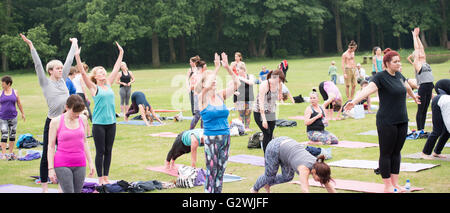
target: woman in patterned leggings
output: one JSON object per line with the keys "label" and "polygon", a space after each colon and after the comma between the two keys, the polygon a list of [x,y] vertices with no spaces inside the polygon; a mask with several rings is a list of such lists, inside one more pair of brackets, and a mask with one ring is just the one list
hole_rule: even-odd
{"label": "woman in patterned leggings", "polygon": [[198,100],[199,108],[204,124],[206,173],[205,192],[214,193],[220,193],[222,190],[223,177],[226,167],[229,154],[230,140],[230,134],[228,120],[229,112],[224,102],[225,99],[232,96],[235,90],[239,87],[240,83],[237,77],[229,66],[227,55],[222,52],[222,65],[227,69],[228,73],[232,76],[233,84],[218,92],[216,90],[216,77],[220,67],[220,57],[216,52],[214,61],[215,65],[215,71],[210,71],[208,70],[202,73],[202,78],[197,84],[195,89],[198,96]]}

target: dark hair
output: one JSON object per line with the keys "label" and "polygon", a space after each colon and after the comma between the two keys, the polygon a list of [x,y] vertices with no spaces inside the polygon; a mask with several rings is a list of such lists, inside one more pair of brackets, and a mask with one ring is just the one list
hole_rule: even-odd
{"label": "dark hair", "polygon": [[355,41],[353,40],[351,40],[348,46],[349,47],[356,47],[357,45]]}
{"label": "dark hair", "polygon": [[70,95],[66,102],[67,107],[70,109],[72,109],[72,111],[78,113],[78,112],[82,112],[85,108],[84,102],[82,98],[78,95],[76,94],[72,94],[74,95]]}
{"label": "dark hair", "polygon": [[331,106],[333,106],[333,111],[340,111],[342,106],[342,104],[337,102],[333,102],[335,103]]}
{"label": "dark hair", "polygon": [[201,60],[201,58],[197,55],[192,57],[191,56],[190,61],[191,61],[196,64],[197,62]]}
{"label": "dark hair", "polygon": [[77,72],[77,68],[73,66],[70,68],[69,75],[68,73],[69,76],[73,75]]}
{"label": "dark hair", "polygon": [[199,68],[203,68],[206,63],[206,62],[202,60],[198,60],[200,61],[195,62],[196,67]]}
{"label": "dark hair", "polygon": [[267,80],[271,78],[272,75],[278,75],[280,79],[284,84],[286,80],[285,81],[285,77],[284,72],[279,69],[275,69],[277,70],[272,70],[268,73],[267,78]]}
{"label": "dark hair", "polygon": [[3,76],[1,80],[3,80],[1,81],[6,83],[6,84],[11,86],[13,82],[11,77],[7,75],[5,76]]}
{"label": "dark hair", "polygon": [[332,180],[333,180],[331,177],[331,170],[329,166],[324,162],[325,158],[325,156],[323,155],[319,155],[317,158],[316,162],[314,163],[313,168],[314,169],[316,174],[319,177],[320,181],[319,181],[323,186]]}
{"label": "dark hair", "polygon": [[375,56],[376,53],[377,48],[378,49],[382,49],[378,46],[375,46],[373,49],[373,53]]}
{"label": "dark hair", "polygon": [[392,61],[392,59],[394,56],[398,56],[400,57],[399,53],[395,51],[390,49],[391,48],[388,48],[383,51],[384,54],[383,59],[383,63],[387,68],[387,64],[385,63]]}
{"label": "dark hair", "polygon": [[360,83],[361,86],[365,84],[366,84],[370,83],[366,80],[362,80]]}

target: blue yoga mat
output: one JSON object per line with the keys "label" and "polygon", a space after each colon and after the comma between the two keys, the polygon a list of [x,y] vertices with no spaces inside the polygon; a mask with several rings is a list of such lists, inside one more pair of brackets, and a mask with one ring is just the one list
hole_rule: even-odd
{"label": "blue yoga mat", "polygon": [[[145,124],[146,126],[145,121],[141,120],[130,120],[128,121],[123,121],[116,123],[119,124],[135,125],[140,125],[145,126]],[[156,121],[155,120],[152,124],[155,126],[159,126],[164,125],[160,123]]]}
{"label": "blue yoga mat", "polygon": [[223,178],[223,182],[230,182],[241,181],[243,178],[239,176],[230,174],[224,174]]}

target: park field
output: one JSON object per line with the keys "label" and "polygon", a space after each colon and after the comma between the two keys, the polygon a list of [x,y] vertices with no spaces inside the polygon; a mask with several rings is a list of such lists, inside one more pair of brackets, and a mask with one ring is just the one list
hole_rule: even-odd
{"label": "park field", "polygon": [[[146,167],[163,165],[167,153],[171,147],[174,139],[148,136],[149,134],[161,132],[171,132],[178,133],[189,128],[190,121],[175,122],[170,120],[165,125],[149,127],[143,126],[117,125],[117,130],[110,172],[110,180],[141,181],[155,180],[164,181],[174,181],[174,177],[146,170]],[[178,65],[155,69],[134,69],[132,63],[128,66],[136,78],[131,91],[141,91],[145,93],[152,107],[156,109],[181,109],[184,116],[191,116],[188,93],[185,87],[185,77],[189,65]],[[47,105],[34,72],[25,72],[18,74],[10,73],[13,79],[13,88],[18,90],[26,116],[26,121],[19,119],[16,136],[30,132],[37,139],[42,141],[43,128],[47,113]],[[307,97],[313,87],[317,88],[320,82],[329,79],[328,68],[332,60],[337,61],[338,73],[342,75],[339,56],[310,58],[298,57],[288,57],[289,69],[287,73],[288,86],[293,96],[300,95]],[[450,161],[418,160],[402,158],[402,162],[439,164],[441,166],[418,172],[400,172],[400,183],[405,183],[406,179],[410,179],[412,186],[425,188],[420,193],[450,193]],[[365,136],[356,134],[376,129],[375,114],[366,114],[366,118],[357,120],[350,118],[339,121],[331,121],[326,129],[342,140],[378,143],[378,136]],[[0,184],[14,184],[38,187],[30,177],[39,175],[39,160],[27,161],[8,161],[0,160]],[[228,162],[226,172],[246,178],[241,181],[223,184],[223,193],[247,193],[257,179],[264,171],[264,167]],[[344,159],[378,160],[379,152],[377,147],[358,149],[332,147],[332,158],[326,161],[331,162]],[[369,182],[382,183],[381,176],[374,174],[373,170],[332,167],[332,177],[338,179],[355,180]],[[262,149],[247,149],[249,136],[231,137],[230,156],[241,154],[263,156]],[[297,120],[297,127],[277,127],[274,132],[275,137],[282,136],[289,136],[300,142],[307,141],[306,128],[302,121]],[[309,103],[279,105],[278,119],[287,119],[291,116],[302,115]],[[281,59],[246,60],[248,72],[257,76],[262,65],[274,70]],[[445,62],[431,64],[435,80],[450,78],[450,59]],[[403,156],[421,151],[426,141],[425,139],[406,140],[402,152]],[[287,183],[273,186],[272,193],[300,193],[300,186]],[[203,193],[203,187],[196,187],[188,189],[178,188],[150,192],[183,193]],[[413,67],[406,61],[406,57],[402,57],[403,73],[407,78],[414,78]],[[415,103],[407,102],[409,120],[414,123],[417,107]],[[218,88],[222,87],[229,78],[226,71],[221,67],[218,80]],[[120,112],[119,86],[114,83],[113,88],[116,95],[116,112]],[[190,165],[190,154],[180,156],[176,163]],[[198,166],[205,168],[203,148],[198,151]],[[95,157],[95,147],[92,138],[88,138],[92,156]],[[310,192],[321,193],[326,192],[324,188],[310,187]],[[367,74],[371,74],[372,64],[363,64]],[[250,126],[254,133],[260,130],[253,120]],[[229,120],[239,117],[237,111],[231,111]],[[362,54],[356,56],[357,62],[363,63]],[[344,85],[339,84],[340,92],[345,96]],[[233,107],[232,99],[226,101],[227,107]],[[158,113],[162,116],[172,116],[176,113]],[[450,154],[450,148],[444,148],[443,153]],[[213,62],[208,62],[209,68],[213,70]],[[347,193],[350,191],[336,190],[340,193]],[[431,127],[426,127],[426,131],[431,132]],[[50,188],[56,188],[56,184],[51,184]],[[117,118],[118,123],[124,118]],[[34,149],[42,150],[41,146]],[[293,180],[298,180],[297,174]],[[443,54],[450,54],[448,50]]]}

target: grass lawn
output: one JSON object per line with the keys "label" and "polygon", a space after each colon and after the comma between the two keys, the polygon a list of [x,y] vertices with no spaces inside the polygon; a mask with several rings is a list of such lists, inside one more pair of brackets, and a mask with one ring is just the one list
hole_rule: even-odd
{"label": "grass lawn", "polygon": [[[175,122],[166,120],[166,125],[153,127],[122,125],[117,125],[117,130],[110,173],[110,180],[124,180],[129,182],[154,180],[171,181],[176,178],[163,174],[149,171],[145,167],[162,165],[174,139],[166,138],[152,137],[148,134],[168,131],[178,133],[189,128],[190,121]],[[132,91],[141,91],[145,93],[151,105],[156,109],[183,109],[184,116],[191,116],[188,93],[184,87],[185,77],[188,68],[188,64],[161,69],[150,69],[134,70],[132,65],[128,65],[136,77],[136,82],[132,87]],[[35,73],[25,73],[19,74],[9,73],[13,78],[13,88],[18,90],[27,117],[26,122],[19,120],[17,131],[17,137],[21,134],[32,133],[38,140],[42,140],[43,128],[47,113],[47,105]],[[330,79],[327,71],[332,60],[337,61],[338,73],[342,74],[340,67],[340,57],[302,58],[292,56],[289,60],[289,71],[287,72],[288,86],[293,96],[300,94],[304,97],[308,96],[313,87],[317,87],[321,81]],[[441,192],[446,193],[450,192],[450,162],[417,160],[403,158],[401,162],[441,164],[439,166],[428,170],[417,172],[400,172],[400,184],[405,183],[406,179],[410,179],[413,186],[426,188],[423,192]],[[366,118],[358,120],[350,119],[339,121],[331,121],[326,129],[338,136],[340,140],[358,141],[374,143],[378,143],[377,137],[357,135],[358,133],[376,129],[375,120],[375,114],[366,114]],[[39,166],[40,160],[26,161],[2,161],[0,163],[0,184],[14,184],[38,187],[29,176],[39,175]],[[258,177],[264,172],[264,168],[250,165],[228,162],[226,172],[245,177],[241,182],[224,183],[223,192],[236,193],[247,193]],[[332,177],[336,179],[343,179],[382,183],[381,176],[374,174],[373,170],[332,167]],[[378,160],[379,154],[378,148],[351,149],[332,147],[332,158],[328,162],[344,159]],[[245,154],[263,156],[262,149],[247,149],[248,136],[232,137],[230,151],[230,155]],[[307,141],[306,128],[302,121],[297,121],[298,125],[294,127],[276,128],[274,132],[275,136],[289,136],[300,142]],[[291,116],[302,115],[308,103],[286,105],[279,105],[278,119],[287,119]],[[249,73],[257,76],[262,65],[271,69],[275,68],[280,60],[267,59],[246,61]],[[431,64],[435,80],[450,77],[450,61],[438,64]],[[402,151],[402,155],[420,152],[425,144],[425,139],[406,141]],[[287,183],[273,186],[272,191],[276,193],[284,192],[291,193],[300,192],[300,186]],[[178,188],[151,192],[186,193],[203,193],[203,187],[195,187],[190,189],[182,189]],[[413,69],[403,56],[403,74],[410,78],[414,78]],[[415,122],[417,104],[407,102],[409,120]],[[230,79],[223,67],[219,73],[218,88],[220,88],[224,81]],[[116,111],[120,113],[119,85],[112,85],[116,95]],[[205,168],[203,148],[199,148],[198,161],[198,166]],[[190,153],[179,158],[176,162],[180,164],[190,165]],[[310,187],[310,192],[326,192],[324,188]],[[259,130],[252,117],[252,122],[250,126],[254,133]],[[363,64],[367,74],[371,73],[372,68],[371,64]],[[95,145],[90,137],[91,154],[95,157]],[[228,120],[239,117],[237,113],[232,111]],[[362,55],[356,55],[356,61],[363,62]],[[172,116],[176,113],[158,113],[162,116]],[[232,99],[226,101],[228,108],[233,106]],[[338,85],[343,95],[345,96],[344,85]],[[450,154],[450,148],[444,148],[443,153]],[[426,127],[426,131],[431,132],[431,127]],[[208,68],[214,68],[211,61]],[[342,193],[350,191],[337,190]],[[49,187],[56,188],[52,183]],[[298,180],[297,174],[293,180]],[[43,150],[39,146],[36,150]],[[124,119],[118,118],[118,122]]]}

